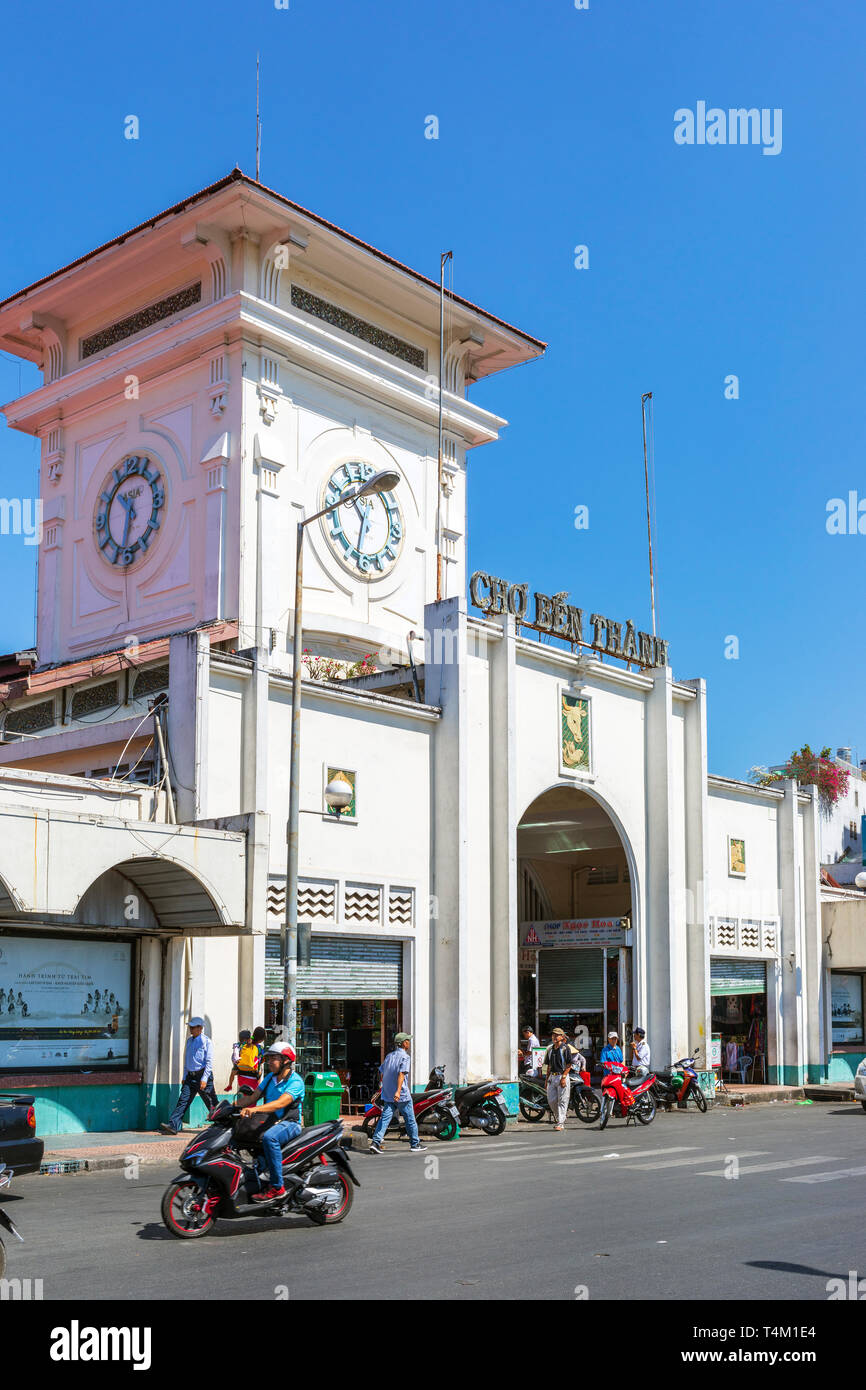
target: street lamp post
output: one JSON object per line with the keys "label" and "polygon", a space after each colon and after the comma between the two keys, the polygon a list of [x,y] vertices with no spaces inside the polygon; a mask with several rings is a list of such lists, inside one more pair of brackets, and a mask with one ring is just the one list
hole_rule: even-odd
{"label": "street lamp post", "polygon": [[283,990],[283,1038],[295,1049],[296,1043],[298,916],[298,878],[301,690],[302,640],[303,543],[305,527],[342,505],[351,505],[360,499],[390,491],[400,482],[400,475],[392,471],[384,471],[375,474],[334,503],[297,523],[296,570],[292,679],[292,705],[289,765],[289,805],[286,837],[287,845],[286,895],[282,945],[284,967]]}

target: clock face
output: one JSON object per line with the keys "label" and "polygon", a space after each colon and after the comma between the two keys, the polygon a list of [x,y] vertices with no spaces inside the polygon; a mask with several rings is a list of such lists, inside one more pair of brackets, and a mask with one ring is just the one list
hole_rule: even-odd
{"label": "clock face", "polygon": [[140,561],[157,538],[165,505],[164,479],[158,467],[148,457],[131,455],[125,458],[108,476],[96,504],[95,521],[96,544],[105,558],[116,567],[127,569]]}
{"label": "clock face", "polygon": [[371,465],[359,462],[341,464],[331,475],[325,484],[323,506],[334,506],[323,518],[323,527],[329,544],[342,565],[353,574],[372,580],[383,576],[391,570],[399,557],[404,531],[402,514],[394,493],[388,492],[360,499],[348,505],[340,505],[340,497],[353,490],[377,471]]}

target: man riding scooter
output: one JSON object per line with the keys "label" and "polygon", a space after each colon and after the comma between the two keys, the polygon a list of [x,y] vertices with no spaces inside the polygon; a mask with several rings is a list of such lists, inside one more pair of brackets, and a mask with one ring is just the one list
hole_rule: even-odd
{"label": "man riding scooter", "polygon": [[305,1091],[304,1080],[293,1070],[296,1054],[290,1045],[273,1045],[265,1051],[263,1060],[268,1072],[240,1114],[245,1118],[275,1112],[278,1121],[262,1133],[261,1141],[269,1172],[270,1186],[261,1192],[253,1194],[250,1200],[254,1202],[266,1202],[285,1195],[282,1173],[282,1144],[301,1133],[302,1125],[298,1122]]}
{"label": "man riding scooter", "polygon": [[624,1111],[630,1108],[634,1103],[634,1097],[631,1092],[624,1084],[623,1079],[627,1072],[622,1051],[619,1045],[618,1033],[614,1030],[610,1030],[608,1034],[607,1043],[601,1050],[600,1058],[603,1069],[611,1078],[610,1083]]}

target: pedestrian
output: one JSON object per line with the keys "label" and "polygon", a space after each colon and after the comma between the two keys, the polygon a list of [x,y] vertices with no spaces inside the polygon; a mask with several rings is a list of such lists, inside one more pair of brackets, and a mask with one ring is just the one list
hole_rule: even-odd
{"label": "pedestrian", "polygon": [[276,1122],[261,1133],[261,1143],[268,1169],[270,1186],[251,1196],[252,1202],[265,1202],[285,1196],[282,1163],[282,1144],[301,1133],[300,1115],[305,1092],[304,1080],[293,1070],[296,1057],[294,1049],[288,1044],[275,1044],[264,1053],[267,1074],[241,1112],[244,1119],[270,1112],[276,1112]]}
{"label": "pedestrian", "polygon": [[260,1081],[263,1049],[254,1041],[250,1030],[241,1030],[238,1036],[238,1042],[234,1044],[232,1051],[232,1071],[225,1090],[231,1091],[236,1076],[239,1093],[245,1088],[251,1092],[256,1091]]}
{"label": "pedestrian", "polygon": [[201,1094],[209,1110],[215,1108],[217,1101],[213,1080],[212,1041],[204,1032],[204,1020],[200,1017],[193,1017],[188,1023],[189,1033],[185,1046],[183,1079],[178,1101],[167,1122],[160,1124],[159,1129],[165,1135],[176,1135],[180,1130],[185,1115],[196,1096]]}
{"label": "pedestrian", "polygon": [[555,1119],[555,1131],[563,1131],[565,1119],[570,1098],[570,1074],[578,1057],[577,1051],[568,1041],[565,1031],[558,1026],[552,1030],[551,1043],[545,1054],[544,1065],[547,1070],[547,1092],[548,1102]]}
{"label": "pedestrian", "polygon": [[540,1048],[540,1042],[530,1025],[524,1025],[522,1032],[521,1049],[523,1057],[525,1075],[535,1076],[539,1075],[539,1068],[534,1064],[532,1048]]}
{"label": "pedestrian", "polygon": [[601,1050],[600,1059],[603,1067],[607,1063],[615,1063],[619,1065],[624,1065],[624,1060],[622,1051],[619,1045],[617,1030],[610,1030],[607,1036],[607,1043]]}
{"label": "pedestrian", "polygon": [[376,1154],[383,1153],[382,1143],[395,1110],[402,1116],[410,1141],[411,1152],[426,1152],[426,1147],[420,1141],[409,1081],[411,1035],[401,1032],[394,1037],[395,1048],[386,1057],[380,1069],[381,1077],[380,1097],[382,1112],[374,1133],[370,1152]]}
{"label": "pedestrian", "polygon": [[643,1076],[649,1074],[651,1056],[649,1046],[646,1041],[646,1033],[642,1027],[636,1027],[633,1031],[633,1039],[632,1043],[633,1057],[632,1067],[636,1075]]}

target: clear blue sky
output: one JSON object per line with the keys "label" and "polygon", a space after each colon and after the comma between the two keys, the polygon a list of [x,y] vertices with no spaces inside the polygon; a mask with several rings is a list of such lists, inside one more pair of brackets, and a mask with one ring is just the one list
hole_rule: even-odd
{"label": "clear blue sky", "polygon": [[[866,489],[863,449],[864,10],[849,0],[730,0],[725,4],[595,0],[582,12],[569,0],[446,0],[427,5],[366,0],[291,0],[287,11],[266,0],[180,5],[154,0],[148,6],[68,5],[15,6],[4,18],[2,157],[8,211],[0,223],[0,298],[228,172],[235,163],[253,173],[255,51],[261,50],[264,90],[263,181],[434,277],[441,249],[454,248],[454,289],[550,343],[546,359],[473,387],[473,398],[511,420],[500,443],[475,451],[470,464],[470,564],[549,592],[567,588],[578,605],[647,626],[649,611],[640,421],[640,392],[654,391],[659,631],[669,638],[675,675],[708,679],[710,770],[739,777],[754,763],[779,761],[802,742],[852,744],[866,757],[862,693],[866,663],[859,618],[866,536],[828,536],[827,499]],[[766,157],[758,147],[675,145],[674,110],[697,104],[783,109],[783,152]],[[0,536],[0,576],[6,593],[0,651],[32,643],[35,549]],[[0,426],[0,496],[28,496],[35,485],[36,444]],[[0,357],[0,400],[18,395],[19,366]],[[123,139],[125,115],[139,115],[141,139]],[[573,269],[574,245],[589,246],[589,270]],[[574,506],[590,507],[589,530],[574,530]],[[740,400],[724,399],[726,375],[739,376]],[[428,114],[440,118],[439,141],[423,138]],[[724,659],[726,636],[739,638],[739,660]],[[25,365],[24,388],[38,379]]]}

